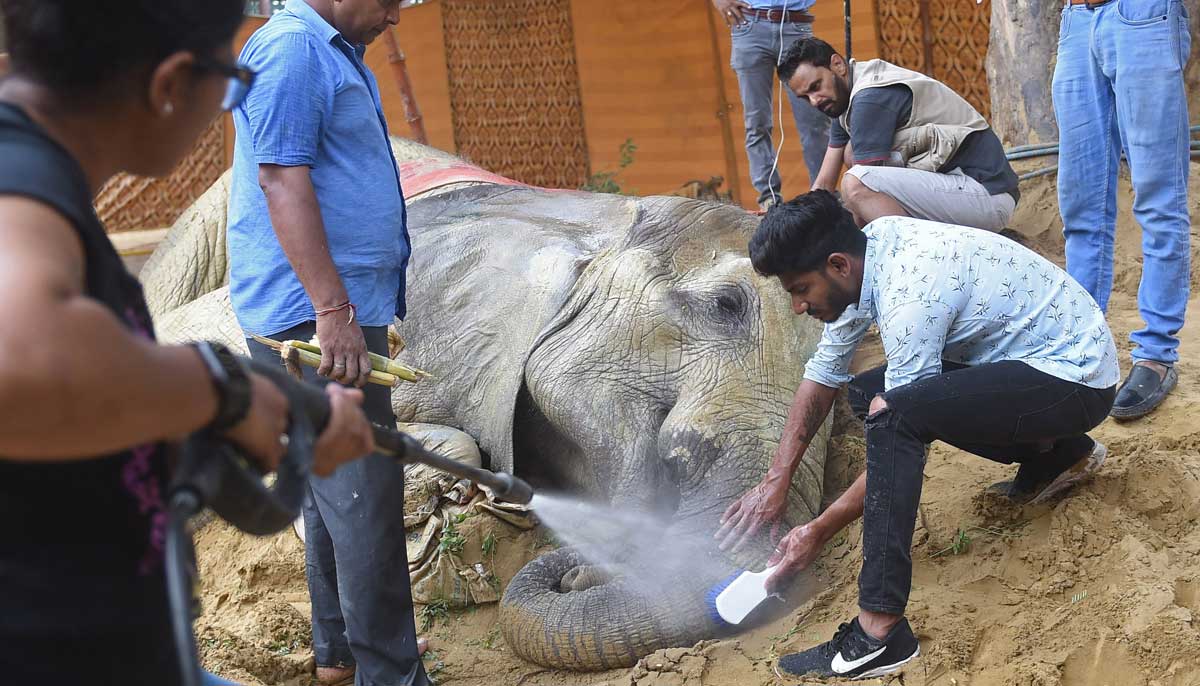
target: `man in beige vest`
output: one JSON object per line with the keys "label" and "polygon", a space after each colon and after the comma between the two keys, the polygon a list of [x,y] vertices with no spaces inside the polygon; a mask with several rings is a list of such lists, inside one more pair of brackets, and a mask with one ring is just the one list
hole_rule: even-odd
{"label": "man in beige vest", "polygon": [[881,60],[849,63],[828,44],[816,37],[797,40],[788,48],[778,69],[780,77],[798,97],[805,98],[834,121],[825,158],[813,188],[833,191],[844,162],[852,163],[840,186],[843,201],[861,227],[881,216],[905,216],[997,231],[1007,226],[1019,198],[1017,177],[1005,156],[1001,143],[982,116],[964,99],[939,81]]}

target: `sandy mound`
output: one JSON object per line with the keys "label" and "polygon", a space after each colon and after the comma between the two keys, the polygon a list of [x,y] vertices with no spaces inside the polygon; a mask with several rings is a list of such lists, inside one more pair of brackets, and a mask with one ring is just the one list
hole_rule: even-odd
{"label": "sandy mound", "polygon": [[[1106,422],[1093,434],[1110,447],[1109,463],[1097,478],[1068,497],[1043,506],[1018,508],[984,495],[983,488],[1014,470],[938,444],[930,452],[914,551],[914,588],[909,616],[921,640],[923,658],[893,683],[995,686],[1101,685],[1182,686],[1200,684],[1200,418],[1192,409],[1200,400],[1200,366],[1190,360],[1200,338],[1200,298],[1193,298],[1179,389],[1153,417],[1127,425]],[[775,619],[734,639],[653,653],[632,669],[586,675],[549,671],[514,658],[499,636],[494,604],[449,614],[424,612],[434,647],[425,664],[439,682],[475,686],[537,684],[669,686],[781,685],[771,670],[775,657],[826,640],[855,607],[862,532],[857,524],[832,542],[813,575],[817,596],[802,605],[779,608]],[[302,548],[291,534],[255,541],[215,522],[198,536],[206,613],[198,625],[206,665],[224,675],[262,684],[306,684],[310,665]],[[1140,269],[1140,234],[1129,214],[1129,179],[1123,178],[1111,324],[1125,353],[1128,331],[1140,327],[1135,298]],[[1025,242],[1062,264],[1062,241],[1052,178],[1029,183],[1014,223]],[[858,425],[841,402],[826,472],[826,499],[834,498],[862,468],[864,445]],[[530,555],[547,541],[531,533],[510,554]],[[1200,207],[1200,168],[1193,164],[1191,196],[1194,214]],[[859,367],[880,359],[879,348],[867,346],[860,354]]]}

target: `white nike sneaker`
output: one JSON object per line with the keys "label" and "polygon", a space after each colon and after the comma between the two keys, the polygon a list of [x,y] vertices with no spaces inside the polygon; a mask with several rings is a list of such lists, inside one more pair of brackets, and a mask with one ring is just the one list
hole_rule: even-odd
{"label": "white nike sneaker", "polygon": [[841,624],[832,640],[805,651],[786,655],[779,659],[775,667],[776,674],[782,678],[809,676],[824,678],[843,678],[851,680],[875,678],[898,671],[905,664],[920,655],[919,644],[906,619],[902,618],[893,628],[886,638],[881,641],[865,634],[856,618],[849,623]]}

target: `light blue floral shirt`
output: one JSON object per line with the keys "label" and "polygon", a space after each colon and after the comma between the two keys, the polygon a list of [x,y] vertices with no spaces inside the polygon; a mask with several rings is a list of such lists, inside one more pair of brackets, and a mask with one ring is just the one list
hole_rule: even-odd
{"label": "light blue floral shirt", "polygon": [[819,347],[806,366],[805,378],[834,389],[850,381],[850,359],[873,321],[879,330],[887,360],[885,391],[942,373],[942,359],[973,366],[1014,359],[1058,378],[1096,388],[1109,388],[1120,380],[1115,342],[1102,312],[1090,295],[1063,270],[1021,245],[991,232],[905,217],[883,217],[864,228],[867,237],[861,298],[836,322],[826,325]]}

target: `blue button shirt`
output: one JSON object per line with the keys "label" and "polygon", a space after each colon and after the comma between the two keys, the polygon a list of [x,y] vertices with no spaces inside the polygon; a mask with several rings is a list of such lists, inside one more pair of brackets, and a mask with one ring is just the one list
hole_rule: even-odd
{"label": "blue button shirt", "polygon": [[233,113],[236,136],[229,208],[230,298],[243,330],[268,336],[315,318],[313,306],[277,241],[258,178],[258,165],[309,166],[325,230],[329,252],[363,326],[385,326],[405,314],[405,273],[410,253],[404,200],[375,78],[363,62],[364,46],[352,46],[303,0],[290,0],[285,9],[275,14],[247,43],[239,59],[258,73],[246,100]]}
{"label": "blue button shirt", "polygon": [[815,0],[789,0],[785,2],[781,0],[747,0],[748,4],[753,8],[758,9],[780,9],[785,8],[789,10],[807,10],[815,4]]}
{"label": "blue button shirt", "polygon": [[903,217],[885,217],[868,224],[861,299],[835,322],[827,325],[818,348],[806,366],[805,378],[832,388],[848,382],[851,357],[873,321],[877,325],[887,359],[885,387],[887,391],[942,372],[942,359],[972,366],[1008,360],[1020,361],[1051,376],[1095,388],[1109,388],[1120,380],[1115,342],[1101,310],[1084,288],[1056,266],[1025,247],[991,232]]}

